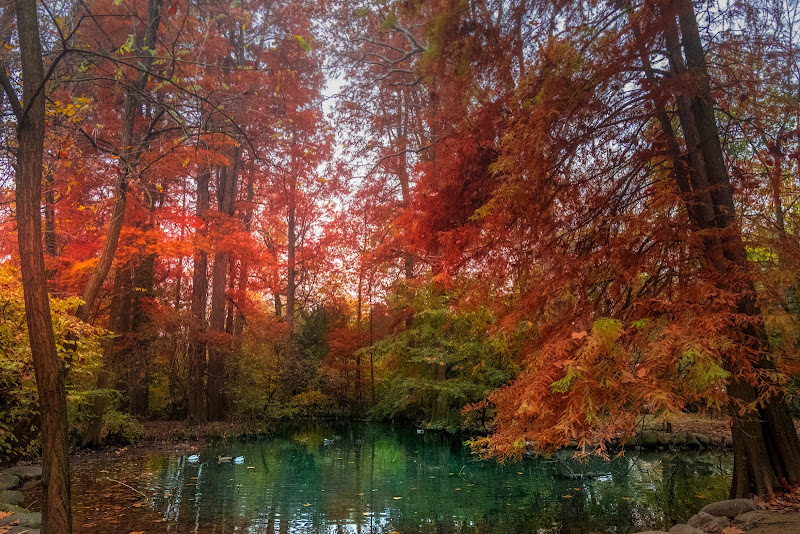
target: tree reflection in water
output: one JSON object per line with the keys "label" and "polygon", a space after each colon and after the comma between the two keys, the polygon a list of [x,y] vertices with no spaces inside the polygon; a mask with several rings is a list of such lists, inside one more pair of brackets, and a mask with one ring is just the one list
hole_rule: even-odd
{"label": "tree reflection in water", "polygon": [[[151,496],[149,505],[166,532],[231,533],[425,533],[581,533],[611,529],[621,533],[664,527],[687,518],[703,505],[726,497],[732,462],[729,457],[714,452],[682,452],[636,453],[608,462],[596,458],[582,464],[565,452],[548,459],[528,459],[520,463],[501,465],[491,461],[477,461],[456,437],[430,432],[420,435],[414,429],[367,424],[332,424],[312,423],[280,427],[270,439],[246,442],[223,442],[205,445],[198,462],[187,462],[188,453],[146,452],[116,461],[99,462],[91,468],[118,480],[137,478],[141,490]],[[245,463],[217,462],[217,456],[244,456]]]}

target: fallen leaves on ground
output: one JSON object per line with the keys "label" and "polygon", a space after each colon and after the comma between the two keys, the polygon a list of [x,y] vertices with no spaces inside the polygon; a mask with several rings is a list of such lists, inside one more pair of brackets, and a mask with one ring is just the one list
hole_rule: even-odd
{"label": "fallen leaves on ground", "polygon": [[755,498],[756,501],[760,508],[777,513],[786,513],[800,510],[800,484],[775,494],[766,500]]}

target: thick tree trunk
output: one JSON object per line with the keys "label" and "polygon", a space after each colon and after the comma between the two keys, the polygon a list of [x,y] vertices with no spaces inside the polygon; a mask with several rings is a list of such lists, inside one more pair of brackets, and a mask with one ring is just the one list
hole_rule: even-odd
{"label": "thick tree trunk", "polygon": [[35,0],[17,0],[15,4],[22,70],[24,107],[17,126],[18,147],[15,177],[16,183],[16,209],[19,249],[27,323],[41,415],[42,467],[42,532],[46,534],[66,534],[72,531],[70,503],[70,478],[65,389],[65,370],[57,355],[46,281],[41,218],[43,155],[45,131],[45,101],[43,60]]}
{"label": "thick tree trunk", "polygon": [[[749,267],[746,252],[736,217],[731,186],[718,132],[702,44],[691,0],[677,0],[673,5],[675,11],[666,10],[665,32],[672,70],[676,76],[687,76],[691,95],[677,94],[676,101],[689,156],[689,174],[696,229],[705,233],[702,243],[710,275],[723,289],[736,291],[740,296],[734,312],[751,318],[750,324],[732,327],[737,342],[733,352],[723,355],[723,365],[730,374],[728,389],[734,446],[734,473],[731,496],[742,497],[755,493],[763,495],[772,493],[781,482],[800,483],[800,443],[783,397],[779,395],[759,396],[759,389],[766,385],[758,372],[775,368],[767,356],[768,342],[763,326],[763,318],[755,300],[755,289],[752,281],[746,274]],[[677,14],[681,39],[679,43],[675,21]],[[755,364],[745,353],[756,354]],[[685,67],[680,53],[681,45],[685,56]]]}
{"label": "thick tree trunk", "polygon": [[209,192],[209,184],[210,174],[206,172],[197,176],[196,216],[204,222],[197,232],[193,263],[191,313],[192,319],[188,347],[188,389],[187,394],[190,424],[205,424],[207,420],[205,404],[206,346],[206,315],[208,286],[207,281],[207,254],[205,250],[205,237],[207,233],[205,217],[210,205]]}

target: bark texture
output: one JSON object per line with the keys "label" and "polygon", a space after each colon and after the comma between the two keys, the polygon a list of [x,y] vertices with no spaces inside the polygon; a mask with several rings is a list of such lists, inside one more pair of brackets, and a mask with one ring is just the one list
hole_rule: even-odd
{"label": "bark texture", "polygon": [[46,534],[63,534],[72,532],[70,502],[70,475],[68,449],[65,383],[65,369],[57,355],[50,308],[44,257],[41,214],[42,192],[43,155],[45,131],[45,105],[43,60],[35,0],[17,0],[15,4],[20,45],[23,86],[22,102],[25,106],[17,124],[18,148],[16,174],[16,208],[19,248],[27,323],[41,413],[42,469],[42,532]]}
{"label": "bark texture", "polygon": [[[700,33],[691,0],[677,0],[665,3],[664,32],[673,77],[684,77],[687,89],[674,95],[686,146],[688,167],[676,163],[676,179],[685,199],[694,229],[703,233],[702,243],[708,273],[722,289],[735,291],[740,297],[733,311],[752,320],[733,327],[739,353],[723,354],[723,366],[730,374],[728,389],[734,453],[734,472],[731,497],[746,497],[753,493],[764,495],[773,493],[781,483],[800,483],[800,443],[784,398],[780,395],[763,396],[759,394],[765,384],[760,371],[774,369],[774,364],[767,356],[769,343],[763,325],[763,317],[756,301],[754,283],[746,274],[749,268],[746,251],[736,216],[733,194],[714,113],[714,106]],[[674,137],[674,133],[662,123],[666,137]],[[741,352],[755,355],[749,359],[742,356]]]}
{"label": "bark texture", "polygon": [[[225,331],[227,279],[229,268],[230,256],[227,250],[223,249],[215,253],[214,259],[210,317],[209,326],[212,331],[220,335],[215,336],[214,342],[209,347],[207,392],[206,396],[207,406],[207,413],[209,420],[216,421],[222,419],[226,411],[226,401],[224,390],[226,371],[226,353],[222,341],[222,335]],[[221,217],[226,219],[234,215],[238,173],[239,148],[234,151],[231,165],[219,169],[217,180],[217,190],[218,210]]]}
{"label": "bark texture", "polygon": [[192,291],[191,309],[192,320],[188,346],[188,390],[187,394],[190,424],[203,424],[207,422],[205,403],[205,378],[207,362],[206,357],[206,343],[205,339],[207,326],[206,316],[208,284],[207,277],[208,264],[205,240],[207,234],[206,225],[206,215],[210,205],[209,190],[210,173],[200,173],[197,179],[197,190],[196,215],[203,223],[197,231],[193,262]]}

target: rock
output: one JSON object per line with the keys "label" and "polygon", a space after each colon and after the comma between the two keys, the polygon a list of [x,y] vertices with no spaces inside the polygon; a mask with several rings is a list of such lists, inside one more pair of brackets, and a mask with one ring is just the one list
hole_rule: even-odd
{"label": "rock", "polygon": [[37,486],[41,483],[41,479],[29,479],[20,487],[20,491],[26,491]]}
{"label": "rock", "polygon": [[698,433],[694,433],[693,436],[699,443],[705,447],[710,446],[711,444],[711,439],[707,435]]}
{"label": "rock", "polygon": [[8,526],[13,525],[22,527],[39,528],[41,524],[41,513],[37,512],[31,513],[15,513],[0,519],[0,526]]}
{"label": "rock", "polygon": [[0,512],[23,513],[28,512],[28,510],[20,506],[0,503]]}
{"label": "rock", "polygon": [[674,526],[670,529],[668,534],[704,534],[702,531],[695,528],[686,524],[679,524]]}
{"label": "rock", "polygon": [[688,448],[697,449],[702,448],[702,445],[694,434],[687,434],[685,443]]}
{"label": "rock", "polygon": [[762,521],[769,517],[770,513],[760,510],[741,513],[735,519],[735,524],[742,530],[746,531],[751,529],[757,525]]}
{"label": "rock", "polygon": [[0,491],[0,503],[13,505],[17,505],[21,506],[24,501],[24,496],[21,492],[17,491],[9,490]]}
{"label": "rock", "polygon": [[18,477],[24,481],[34,478],[40,478],[42,474],[41,466],[29,465],[27,466],[20,466],[12,468],[6,470],[5,473],[14,475]]}
{"label": "rock", "polygon": [[712,533],[721,531],[725,527],[729,526],[730,522],[727,517],[716,517],[706,512],[700,511],[689,519],[687,523],[690,526],[703,531]]}
{"label": "rock", "polygon": [[0,491],[5,490],[9,490],[17,488],[20,485],[21,481],[16,475],[3,473],[5,474],[0,474]]}
{"label": "rock", "polygon": [[717,517],[725,517],[732,519],[743,513],[754,511],[758,509],[754,501],[747,499],[732,499],[713,503],[702,508],[701,511]]}
{"label": "rock", "polygon": [[686,443],[686,436],[682,434],[677,434],[672,437],[672,445],[677,447],[681,447],[685,445]]}
{"label": "rock", "polygon": [[645,447],[654,447],[658,445],[658,436],[656,432],[647,430],[641,432],[638,439],[639,444]]}
{"label": "rock", "polygon": [[669,446],[670,445],[672,441],[672,437],[670,434],[662,432],[657,435],[657,440],[659,445],[665,446]]}

